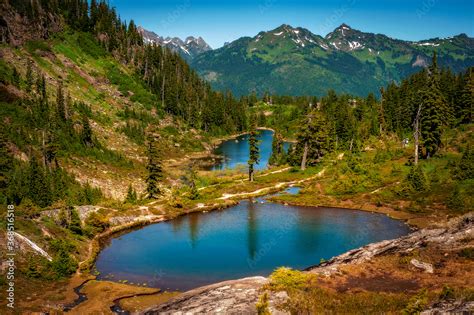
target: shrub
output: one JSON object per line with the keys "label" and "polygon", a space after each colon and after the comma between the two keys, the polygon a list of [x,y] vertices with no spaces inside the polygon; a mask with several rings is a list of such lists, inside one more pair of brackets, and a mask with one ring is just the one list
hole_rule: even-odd
{"label": "shrub", "polygon": [[439,299],[442,300],[447,300],[452,299],[455,297],[455,293],[453,289],[454,288],[449,287],[448,285],[444,285],[441,293],[440,294]]}
{"label": "shrub", "polygon": [[79,194],[78,199],[78,203],[80,204],[93,205],[98,203],[102,198],[103,197],[102,192],[99,188],[92,187],[89,183],[86,183],[83,187],[82,191]]}
{"label": "shrub", "polygon": [[131,184],[130,184],[128,188],[128,189],[125,201],[126,203],[135,204],[137,201],[137,194],[136,192],[133,188]]}
{"label": "shrub", "polygon": [[259,298],[258,303],[257,301],[256,306],[257,314],[260,315],[271,315],[271,313],[269,309],[269,296],[267,292],[264,292]]}
{"label": "shrub", "polygon": [[97,212],[92,212],[87,218],[85,221],[86,225],[92,227],[94,235],[96,233],[104,232],[103,231],[110,225],[106,217],[106,216],[101,213]]}
{"label": "shrub", "polygon": [[55,278],[63,278],[68,276],[75,272],[78,266],[77,262],[74,258],[70,253],[75,249],[75,246],[66,240],[62,239],[52,239],[51,242],[51,247],[56,253],[50,263],[51,270],[55,273]]}
{"label": "shrub", "polygon": [[27,258],[26,265],[26,269],[24,272],[28,278],[34,278],[36,279],[41,277],[41,274],[40,265],[36,259],[35,258],[37,257],[30,256]]}
{"label": "shrub", "polygon": [[456,179],[462,180],[466,179],[470,179],[474,178],[474,153],[471,149],[469,145],[468,145],[464,152],[460,161],[458,164],[456,169],[454,173]]}
{"label": "shrub", "polygon": [[300,271],[294,270],[290,268],[284,267],[280,267],[273,272],[270,276],[270,284],[271,288],[278,291],[280,290],[303,289],[313,282],[317,277],[313,274],[305,273]]}
{"label": "shrub", "polygon": [[466,248],[464,248],[457,254],[461,257],[473,260],[474,258],[474,248],[470,247]]}
{"label": "shrub", "polygon": [[426,289],[423,289],[417,294],[411,298],[406,306],[403,310],[402,313],[407,315],[418,314],[425,309],[428,303],[428,298]]}
{"label": "shrub", "polygon": [[30,218],[35,218],[39,216],[40,212],[40,210],[30,199],[26,198],[27,199],[23,199],[20,205],[20,208],[21,212],[25,217]]}
{"label": "shrub", "polygon": [[456,185],[451,194],[448,200],[448,203],[449,207],[455,210],[461,210],[463,209],[465,204],[462,195],[459,185]]}
{"label": "shrub", "polygon": [[422,168],[418,166],[413,166],[408,174],[406,179],[408,184],[409,184],[413,191],[418,192],[423,192],[427,190],[428,190],[428,183],[424,172]]}
{"label": "shrub", "polygon": [[375,164],[384,162],[390,159],[391,157],[391,153],[383,150],[377,150],[375,155],[373,161]]}
{"label": "shrub", "polygon": [[72,208],[70,210],[70,221],[68,227],[69,230],[78,235],[82,235],[83,233],[81,225],[81,221],[78,213],[76,209]]}

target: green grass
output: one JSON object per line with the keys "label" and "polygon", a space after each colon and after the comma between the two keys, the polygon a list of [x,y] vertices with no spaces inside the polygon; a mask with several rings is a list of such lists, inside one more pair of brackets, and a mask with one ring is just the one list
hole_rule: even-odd
{"label": "green grass", "polygon": [[[274,198],[282,202],[294,202],[298,204],[313,205],[327,205],[344,200],[352,200],[356,203],[370,203],[376,205],[385,205],[401,210],[400,203],[404,202],[406,206],[404,210],[412,213],[423,214],[437,213],[441,211],[454,215],[459,215],[474,209],[474,200],[473,196],[474,186],[474,179],[459,179],[454,175],[461,159],[461,154],[450,150],[443,150],[434,157],[427,160],[421,159],[419,164],[426,178],[426,191],[419,191],[411,187],[407,177],[412,167],[411,161],[413,154],[413,148],[400,149],[398,143],[393,143],[387,146],[393,149],[385,149],[379,148],[374,151],[370,151],[351,154],[346,151],[342,160],[337,160],[337,154],[332,154],[325,157],[319,167],[325,167],[325,173],[322,178],[306,183],[298,195],[284,195]],[[465,137],[470,135],[459,131],[452,135],[452,144],[459,141],[458,137],[464,137],[464,143],[470,143]],[[270,176],[268,180],[273,180]]]}
{"label": "green grass", "polygon": [[407,294],[397,294],[370,292],[363,292],[346,294],[333,291],[320,287],[318,283],[318,279],[316,275],[286,268],[277,268],[270,276],[270,282],[264,289],[277,292],[280,291],[286,291],[290,298],[282,304],[276,306],[277,308],[292,313],[305,313],[312,314],[329,313],[354,314],[361,313],[368,314],[393,312],[402,310],[406,305],[409,298]]}
{"label": "green grass", "polygon": [[127,96],[130,95],[130,101],[141,103],[146,109],[151,109],[158,106],[158,100],[156,96],[149,91],[137,80],[132,76],[125,73],[117,66],[111,63],[106,69],[108,79],[112,82],[110,83],[117,85],[119,90],[122,94]]}

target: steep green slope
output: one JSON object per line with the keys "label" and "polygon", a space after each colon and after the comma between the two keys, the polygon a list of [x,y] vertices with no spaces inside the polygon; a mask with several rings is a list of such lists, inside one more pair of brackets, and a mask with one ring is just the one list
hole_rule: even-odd
{"label": "steep green slope", "polygon": [[294,28],[288,25],[283,25],[271,31],[263,32],[252,38],[246,37],[237,40],[219,49],[203,53],[193,60],[191,65],[216,88],[222,90],[229,89],[237,94],[243,95],[255,91],[260,94],[266,91],[278,94],[301,95],[322,95],[329,89],[361,96],[366,95],[370,92],[378,92],[379,88],[393,81],[398,82],[404,77],[417,71],[428,64],[433,51],[438,51],[440,65],[449,67],[457,73],[474,64],[474,40],[463,34],[450,38],[411,42],[393,39],[384,35],[361,32],[343,24],[324,38],[302,28]]}
{"label": "steep green slope", "polygon": [[[0,77],[2,106],[1,118],[5,123],[2,129],[9,155],[21,161],[19,168],[27,167],[32,159],[46,160],[46,148],[50,142],[59,168],[75,175],[77,181],[100,187],[107,197],[123,199],[130,184],[140,193],[144,191],[145,163],[145,132],[152,129],[160,135],[164,158],[170,158],[190,151],[203,149],[208,135],[239,131],[245,128],[245,121],[239,113],[239,107],[232,96],[214,92],[178,55],[163,47],[145,46],[133,22],[123,23],[105,1],[89,2],[71,0],[59,2],[52,1],[32,2],[5,2],[0,5],[1,20],[0,29],[2,44],[0,48],[2,73]],[[59,129],[57,123],[59,86],[67,105],[67,126]],[[80,140],[81,133],[90,126],[93,140],[86,145]],[[195,141],[196,136],[203,141]]]}

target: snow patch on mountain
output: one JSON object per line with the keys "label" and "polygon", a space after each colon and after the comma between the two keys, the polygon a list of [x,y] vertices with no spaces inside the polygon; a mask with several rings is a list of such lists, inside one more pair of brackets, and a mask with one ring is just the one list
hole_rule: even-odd
{"label": "snow patch on mountain", "polygon": [[350,47],[350,50],[354,50],[359,48],[363,48],[363,45],[356,41],[353,41],[348,43]]}
{"label": "snow patch on mountain", "polygon": [[423,42],[425,43],[416,43],[416,45],[421,46],[430,46],[437,47],[441,44],[437,43]]}
{"label": "snow patch on mountain", "polygon": [[196,38],[192,36],[188,36],[184,41],[177,37],[168,37],[164,38],[160,36],[153,32],[147,30],[141,27],[138,27],[138,31],[142,34],[145,44],[154,44],[167,47],[173,51],[177,52],[186,59],[188,60],[193,58],[201,53],[208,51],[213,49],[200,37]]}

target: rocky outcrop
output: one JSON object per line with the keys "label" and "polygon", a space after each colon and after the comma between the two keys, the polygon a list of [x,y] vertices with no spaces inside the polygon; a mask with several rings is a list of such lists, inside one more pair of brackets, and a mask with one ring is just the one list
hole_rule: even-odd
{"label": "rocky outcrop", "polygon": [[410,263],[417,268],[425,272],[429,273],[433,273],[433,265],[429,263],[419,261],[416,259],[411,259]]}
{"label": "rocky outcrop", "polygon": [[22,12],[21,14],[6,1],[2,1],[0,5],[0,43],[7,43],[16,46],[21,45],[28,41],[33,40],[47,39],[51,34],[56,33],[62,30],[62,23],[60,17],[43,11],[40,6],[36,7],[37,11],[28,15],[26,12]]}
{"label": "rocky outcrop", "polygon": [[14,232],[15,239],[19,242],[21,242],[25,244],[30,247],[33,251],[41,255],[50,261],[52,261],[52,257],[44,250],[41,248],[35,243],[26,237],[16,232]]}
{"label": "rocky outcrop", "polygon": [[[195,289],[182,294],[166,303],[151,308],[141,313],[146,315],[161,314],[255,314],[257,301],[260,294],[260,288],[269,281],[263,277],[250,277],[242,279],[227,281]],[[287,298],[286,293],[280,292],[270,297],[270,309],[273,314],[285,314],[275,309],[274,305]]]}
{"label": "rocky outcrop", "polygon": [[[323,275],[330,275],[338,271],[339,267],[349,264],[358,264],[368,261],[377,256],[398,253],[408,253],[418,248],[431,244],[446,250],[455,250],[466,246],[466,241],[474,239],[474,212],[452,220],[444,226],[432,229],[423,229],[397,239],[375,243],[347,252],[317,266],[308,268],[307,271]],[[184,293],[166,303],[150,308],[141,314],[256,314],[255,306],[261,293],[261,287],[269,281],[263,277],[253,277],[223,282],[195,289]],[[468,310],[472,306],[465,303],[453,301],[453,303],[433,306],[423,314],[438,314],[452,310]],[[288,297],[284,291],[270,295],[271,314],[283,314],[274,307]],[[427,272],[432,271],[433,266],[417,261],[415,263]]]}
{"label": "rocky outcrop", "polygon": [[430,315],[451,314],[472,314],[474,307],[474,301],[442,301],[444,302],[437,303],[430,308],[420,313],[422,315]]}
{"label": "rocky outcrop", "polygon": [[324,275],[330,275],[338,271],[338,267],[342,265],[353,264],[358,264],[369,260],[377,256],[393,253],[408,253],[419,247],[425,246],[429,243],[448,250],[455,250],[456,248],[465,246],[464,240],[474,239],[474,211],[464,216],[453,219],[446,224],[446,226],[432,229],[423,229],[397,239],[384,241],[370,244],[360,248],[352,250],[313,267],[306,269],[308,271]]}

